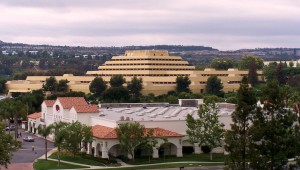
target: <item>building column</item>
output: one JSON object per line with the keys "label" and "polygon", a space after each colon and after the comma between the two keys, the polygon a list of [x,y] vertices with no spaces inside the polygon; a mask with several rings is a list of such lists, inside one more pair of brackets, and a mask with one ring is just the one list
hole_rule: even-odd
{"label": "building column", "polygon": [[81,143],[81,152],[86,152],[85,145],[84,147],[84,143]]}
{"label": "building column", "polygon": [[87,145],[87,154],[92,154],[92,145],[93,144],[89,143]]}
{"label": "building column", "polygon": [[94,157],[98,157],[99,156],[98,153],[97,147],[98,143],[96,142],[94,142]]}
{"label": "building column", "polygon": [[158,149],[155,147],[153,147],[153,151],[152,158],[159,158],[159,156]]}
{"label": "building column", "polygon": [[108,159],[109,158],[107,149],[106,142],[103,142],[102,146],[100,147],[102,147],[101,150],[102,155],[100,156],[103,158],[107,158]]}
{"label": "building column", "polygon": [[193,145],[194,149],[194,153],[196,154],[200,154],[201,152],[201,148],[199,147],[199,143],[194,143],[194,147]]}
{"label": "building column", "polygon": [[30,131],[30,122],[29,121],[27,122],[28,126],[27,127],[29,128],[27,129],[29,133]]}
{"label": "building column", "polygon": [[183,157],[182,148],[177,148],[177,152],[176,156],[179,157]]}

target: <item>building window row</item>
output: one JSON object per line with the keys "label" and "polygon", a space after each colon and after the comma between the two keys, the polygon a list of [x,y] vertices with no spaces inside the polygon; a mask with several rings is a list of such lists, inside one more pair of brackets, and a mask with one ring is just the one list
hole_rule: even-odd
{"label": "building window row", "polygon": [[131,63],[129,64],[105,64],[105,66],[125,66],[140,65],[153,65],[164,66],[168,65],[169,66],[186,66],[189,64],[168,64],[164,63],[166,64],[158,63],[135,63],[131,64]]}
{"label": "building window row", "polygon": [[229,81],[226,83],[231,84],[240,84],[242,82],[240,81]]}
{"label": "building window row", "polygon": [[228,76],[228,74],[201,74],[201,76],[207,77],[212,76]]}
{"label": "building window row", "polygon": [[176,84],[176,82],[153,82],[153,84]]}
{"label": "building window row", "polygon": [[[188,76],[191,74],[121,74],[125,77],[131,77],[135,76],[140,77],[144,76],[153,77],[165,77],[176,76],[174,77],[181,76]],[[116,74],[91,74],[91,76],[95,76],[106,77],[110,77]]]}
{"label": "building window row", "polygon": [[146,58],[143,58],[139,59],[112,59],[112,61],[140,61],[144,60],[153,61],[182,61],[182,59],[160,59]]}
{"label": "building window row", "polygon": [[101,70],[105,71],[104,70],[110,71],[108,70],[171,70],[175,71],[186,70],[195,70],[191,68],[182,68],[178,69],[172,68],[116,68],[110,69],[106,68],[104,69],[99,69]]}

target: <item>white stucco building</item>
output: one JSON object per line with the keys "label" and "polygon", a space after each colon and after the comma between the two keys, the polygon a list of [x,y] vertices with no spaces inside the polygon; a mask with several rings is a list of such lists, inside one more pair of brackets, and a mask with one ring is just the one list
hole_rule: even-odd
{"label": "white stucco building", "polygon": [[[157,137],[158,142],[157,146],[153,148],[153,158],[158,158],[161,154],[175,155],[180,158],[185,152],[192,151],[196,153],[201,153],[200,149],[197,144],[193,145],[188,142],[188,138],[186,135],[187,126],[185,121],[187,114],[190,114],[197,118],[198,108],[191,105],[197,106],[202,103],[202,100],[179,101],[180,105],[170,105],[167,103],[138,103],[134,104],[130,103],[106,104],[98,105],[90,105],[81,97],[60,97],[55,100],[45,100],[42,104],[40,116],[36,115],[34,119],[30,118],[31,115],[28,116],[28,130],[32,132],[40,125],[43,126],[48,126],[53,123],[61,121],[70,123],[78,121],[92,127],[92,130],[94,139],[92,143],[88,145],[86,149],[87,153],[92,154],[97,157],[108,158],[111,156],[118,156],[123,154],[119,148],[119,142],[114,128],[123,123],[138,122],[146,127],[146,132],[153,128],[154,136]],[[230,129],[231,115],[235,107],[234,105],[225,103],[219,104],[220,110],[220,121],[225,124],[225,129]],[[168,142],[168,150],[161,146],[166,142],[160,138],[165,137]],[[138,155],[146,155],[148,151],[142,150],[138,150]],[[223,152],[223,148],[215,148],[213,152]]]}

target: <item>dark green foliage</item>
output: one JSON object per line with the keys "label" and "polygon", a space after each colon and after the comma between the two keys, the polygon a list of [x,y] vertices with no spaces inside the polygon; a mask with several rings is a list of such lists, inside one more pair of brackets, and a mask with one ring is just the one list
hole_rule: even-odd
{"label": "dark green foliage", "polygon": [[251,142],[250,126],[251,120],[252,115],[255,114],[256,108],[256,100],[254,92],[249,88],[248,82],[246,77],[244,77],[238,91],[237,98],[237,105],[235,110],[232,115],[233,124],[231,124],[231,130],[226,131],[225,136],[225,150],[230,153],[227,158],[226,163],[231,169],[238,169],[246,170],[246,163],[249,158],[249,149]]}
{"label": "dark green foliage", "polygon": [[138,97],[141,96],[141,91],[143,88],[143,83],[142,78],[137,78],[135,75],[129,83],[128,82],[127,88],[129,92],[130,95],[134,97]]}
{"label": "dark green foliage", "polygon": [[125,82],[126,84],[126,81],[124,77],[123,79],[123,75],[113,75],[110,80],[110,86],[113,87],[122,87]]}
{"label": "dark green foliage", "polygon": [[46,79],[46,82],[43,86],[44,91],[49,91],[53,92],[57,90],[57,88],[58,84],[56,78],[52,76],[51,77]]}
{"label": "dark green foliage", "polygon": [[277,81],[278,81],[280,85],[282,85],[286,84],[286,82],[287,78],[285,73],[284,70],[284,64],[280,62],[277,66],[276,71],[276,75]]}
{"label": "dark green foliage", "polygon": [[146,142],[146,138],[144,135],[145,127],[137,122],[133,122],[135,123],[129,123],[121,124],[117,127],[115,128],[121,147],[122,150],[127,152],[131,157],[132,160],[136,159],[135,158],[135,150],[137,146]]}
{"label": "dark green foliage", "polygon": [[264,67],[263,73],[266,80],[271,80],[276,79],[276,73],[277,63],[275,62],[271,63],[270,62],[269,66]]}
{"label": "dark green foliage", "polygon": [[68,82],[70,81],[66,80],[60,80],[58,83],[57,87],[57,91],[60,92],[67,92],[68,90]]}
{"label": "dark green foliage", "polygon": [[42,89],[38,90],[34,90],[30,93],[21,94],[16,98],[21,101],[25,104],[26,104],[26,109],[27,113],[31,113],[38,112],[41,110],[41,105],[43,101],[45,96],[43,90]]}
{"label": "dark green foliage", "polygon": [[182,77],[184,76],[178,76],[176,79],[176,91],[179,92],[190,92],[190,90],[189,86],[191,83],[191,82],[188,76],[186,76]]}
{"label": "dark green foliage", "polygon": [[19,146],[18,142],[14,140],[12,135],[5,132],[4,128],[5,128],[3,124],[1,122],[0,124],[0,165],[4,165],[7,169],[8,164],[10,163],[11,157],[12,152],[16,150]]}
{"label": "dark green foliage", "polygon": [[5,98],[7,99],[0,100],[0,120],[5,120],[5,119],[9,120],[9,125],[10,127],[10,123],[14,123],[15,127],[15,132],[14,137],[15,135],[15,139],[17,139],[18,129],[18,120],[23,119],[25,119],[27,114],[26,113],[26,105],[21,100],[12,98]]}
{"label": "dark green foliage", "polygon": [[257,84],[258,84],[258,80],[257,67],[257,63],[254,61],[252,61],[250,65],[249,71],[248,74],[248,79],[249,83],[253,86]]}
{"label": "dark green foliage", "polygon": [[263,110],[259,109],[253,118],[253,125],[251,129],[253,142],[251,149],[251,166],[255,169],[283,169],[288,159],[288,155],[290,155],[290,151],[295,149],[295,145],[299,139],[296,139],[294,135],[294,127],[293,125],[296,120],[296,114],[287,109],[284,109],[285,105],[283,91],[276,80],[268,82],[266,87],[263,91],[264,95],[261,101],[265,101]]}
{"label": "dark green foliage", "polygon": [[76,122],[74,123],[68,124],[64,129],[66,133],[64,133],[63,139],[62,148],[67,150],[71,152],[73,155],[74,156],[79,153],[81,146],[82,143],[86,145],[87,143],[91,143],[93,138],[91,127],[80,123],[81,122]]}
{"label": "dark green foliage", "polygon": [[207,103],[207,102],[199,106],[198,117],[199,118],[194,118],[192,115],[188,114],[186,120],[186,124],[188,128],[186,132],[189,138],[190,143],[199,143],[199,146],[207,146],[210,148],[214,148],[220,146],[221,146],[221,140],[223,137],[223,130],[224,124],[220,123],[218,114],[219,112],[218,106],[213,102],[211,103]]}
{"label": "dark green foliage", "polygon": [[224,57],[222,58],[214,58],[210,64],[210,67],[215,68],[217,70],[229,70],[227,69],[232,68],[234,67],[234,63],[232,59],[228,57]]}
{"label": "dark green foliage", "polygon": [[223,91],[222,92],[223,86],[220,79],[216,76],[210,76],[207,81],[206,89],[206,93],[214,95],[221,97],[225,96]]}
{"label": "dark green foliage", "polygon": [[6,84],[6,80],[0,80],[0,94],[2,94],[6,92],[5,89],[6,91],[5,82]]}
{"label": "dark green foliage", "polygon": [[257,66],[257,69],[261,70],[263,67],[264,66],[263,59],[259,57],[253,56],[246,56],[244,57],[243,57],[241,61],[238,64],[238,68],[241,70],[249,70],[251,66],[252,61],[253,62],[256,62]]}
{"label": "dark green foliage", "polygon": [[109,102],[124,102],[129,100],[129,92],[126,88],[122,87],[112,87],[108,89],[103,93],[103,100]]}
{"label": "dark green foliage", "polygon": [[106,82],[101,78],[103,77],[98,77],[94,78],[94,79],[89,86],[89,88],[90,92],[94,93],[94,94],[96,97],[100,97],[104,91],[105,91],[107,87]]}

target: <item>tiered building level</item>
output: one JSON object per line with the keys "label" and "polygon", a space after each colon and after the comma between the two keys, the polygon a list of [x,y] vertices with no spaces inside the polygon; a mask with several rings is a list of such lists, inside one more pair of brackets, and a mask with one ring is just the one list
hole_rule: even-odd
{"label": "tiered building level", "polygon": [[[67,79],[69,82],[69,89],[72,91],[81,91],[89,94],[89,84],[96,76],[100,76],[108,83],[112,75],[122,74],[128,83],[131,80],[133,76],[142,77],[144,88],[142,92],[144,94],[152,93],[156,95],[165,94],[169,91],[175,90],[176,86],[176,78],[179,76],[189,76],[191,81],[190,89],[195,93],[201,93],[205,92],[206,83],[208,78],[213,75],[217,75],[222,81],[225,92],[231,91],[235,91],[239,88],[239,84],[243,76],[247,76],[249,71],[241,71],[236,69],[232,69],[217,71],[213,69],[206,69],[202,71],[195,70],[195,66],[191,66],[187,61],[183,61],[180,56],[170,56],[168,51],[160,50],[129,50],[131,51],[126,51],[124,56],[114,56],[111,61],[107,61],[99,67],[97,71],[88,71],[85,76],[75,76],[68,74],[61,76],[56,76],[57,81]],[[29,92],[33,90],[40,89],[45,82],[46,78],[50,76],[28,76],[26,80],[18,80],[10,81],[6,84],[10,94],[16,92]],[[259,78],[261,78],[262,72],[258,71]]]}

